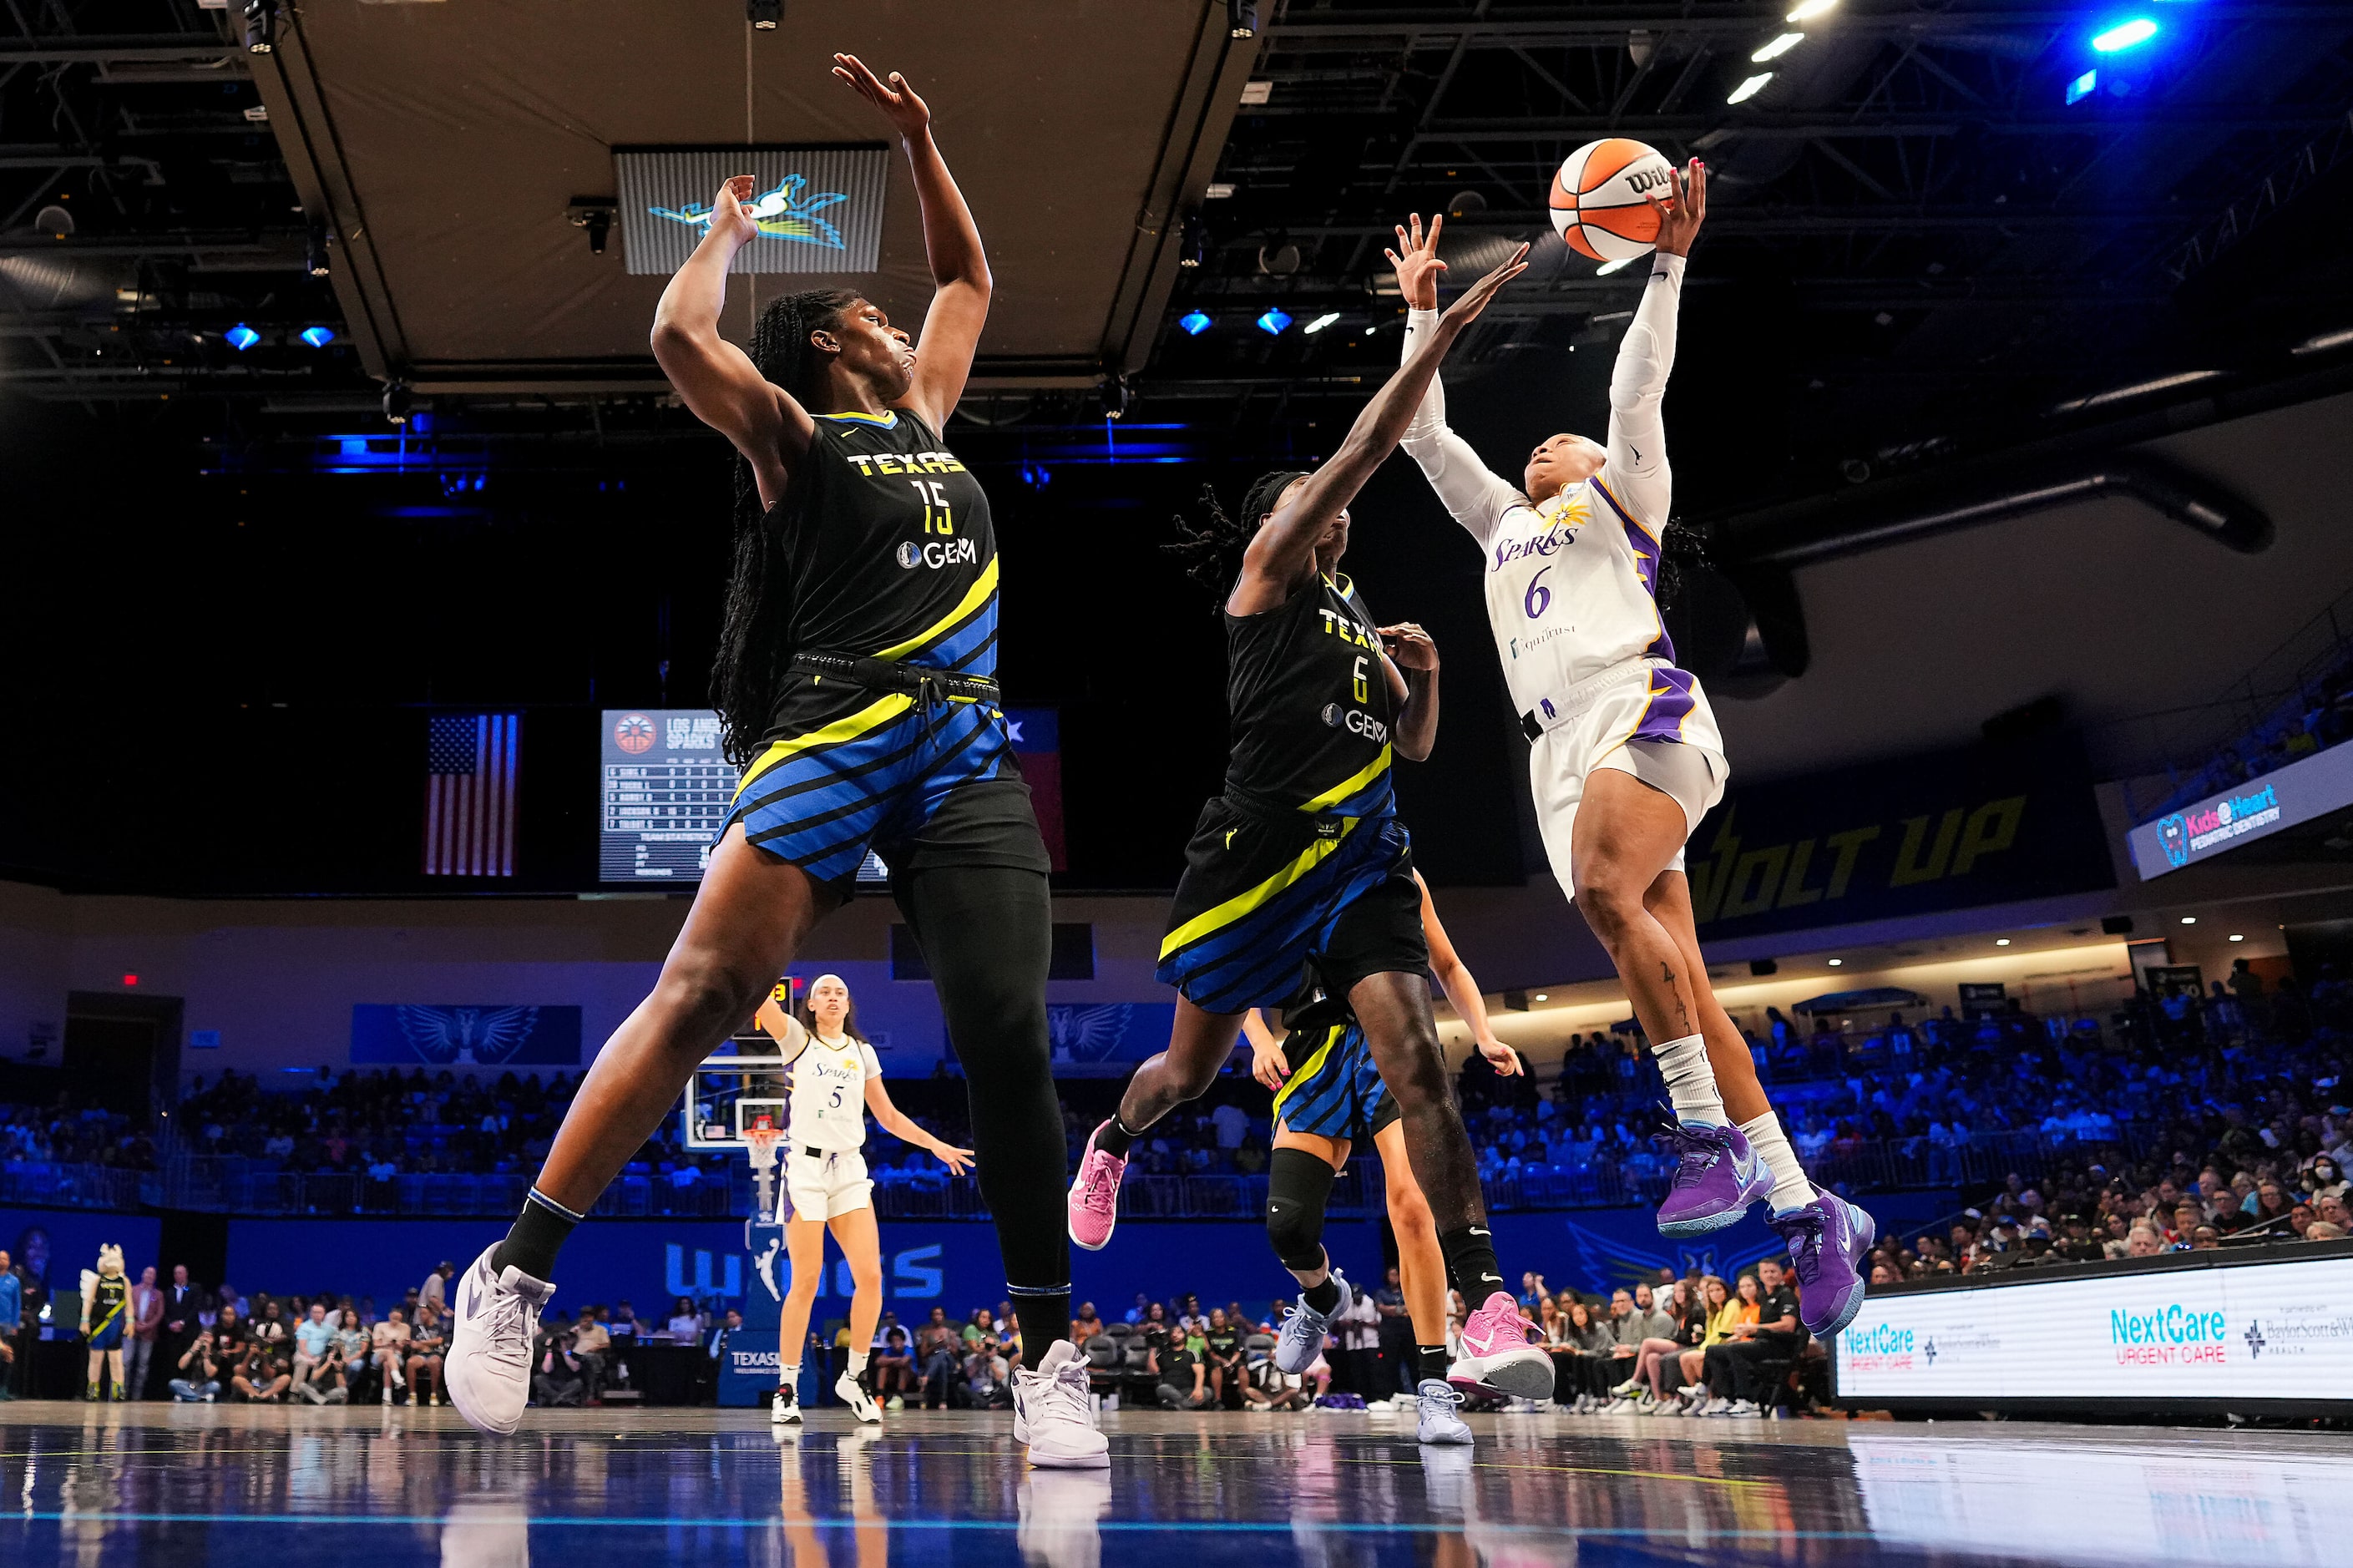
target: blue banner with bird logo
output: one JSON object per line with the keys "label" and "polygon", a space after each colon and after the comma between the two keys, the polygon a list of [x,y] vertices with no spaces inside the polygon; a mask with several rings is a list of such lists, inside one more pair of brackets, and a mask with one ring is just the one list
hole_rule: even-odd
{"label": "blue banner with bird logo", "polygon": [[356,1005],[353,1008],[351,1058],[352,1064],[482,1068],[578,1066],[581,1060],[582,1009],[577,1005]]}

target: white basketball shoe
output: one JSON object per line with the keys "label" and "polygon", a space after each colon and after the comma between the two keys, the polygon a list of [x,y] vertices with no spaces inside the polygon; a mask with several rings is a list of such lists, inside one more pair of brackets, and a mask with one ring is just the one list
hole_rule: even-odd
{"label": "white basketball shoe", "polygon": [[508,1436],[515,1430],[529,1402],[531,1354],[535,1320],[556,1289],[552,1283],[534,1279],[512,1267],[498,1271],[492,1268],[495,1243],[457,1281],[450,1339],[444,1367],[445,1388],[451,1402],[467,1423],[487,1433]]}

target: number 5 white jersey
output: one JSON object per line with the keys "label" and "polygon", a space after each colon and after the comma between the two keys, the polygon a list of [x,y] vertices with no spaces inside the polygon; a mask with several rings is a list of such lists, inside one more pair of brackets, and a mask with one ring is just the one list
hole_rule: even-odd
{"label": "number 5 white jersey", "polygon": [[[1442,385],[1434,380],[1403,442],[1454,518],[1478,541],[1484,554],[1485,605],[1514,704],[1533,737],[1593,707],[1601,689],[1647,674],[1649,691],[1620,735],[1594,738],[1603,751],[1581,759],[1580,772],[1618,745],[1635,739],[1694,743],[1721,754],[1721,742],[1695,679],[1679,668],[1655,600],[1661,542],[1672,491],[1659,410],[1673,353],[1674,315],[1684,258],[1654,256],[1651,279],[1621,347],[1612,381],[1607,460],[1599,472],[1537,505],[1487,468],[1472,447],[1446,425]],[[1416,310],[1409,315],[1406,351],[1436,321],[1436,313]]]}
{"label": "number 5 white jersey", "polygon": [[834,1152],[860,1148],[866,1134],[863,1087],[867,1078],[882,1076],[879,1059],[871,1045],[849,1037],[831,1046],[811,1033],[807,1047],[791,1065],[792,1085],[789,1097],[788,1142],[795,1151],[810,1148]]}

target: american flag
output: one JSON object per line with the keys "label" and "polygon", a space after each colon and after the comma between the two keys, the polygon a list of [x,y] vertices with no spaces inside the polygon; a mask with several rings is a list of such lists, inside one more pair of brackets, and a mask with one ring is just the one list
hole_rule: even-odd
{"label": "american flag", "polygon": [[514,873],[516,775],[519,715],[513,714],[436,715],[429,720],[423,871],[427,875],[512,877]]}

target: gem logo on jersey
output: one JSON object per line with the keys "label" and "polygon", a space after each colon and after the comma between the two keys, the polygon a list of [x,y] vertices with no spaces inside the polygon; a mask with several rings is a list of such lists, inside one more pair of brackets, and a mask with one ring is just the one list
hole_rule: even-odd
{"label": "gem logo on jersey", "polygon": [[972,538],[932,542],[919,545],[912,541],[902,542],[894,554],[902,568],[913,569],[921,565],[934,569],[951,565],[977,563],[977,544]]}
{"label": "gem logo on jersey", "polygon": [[1388,730],[1385,723],[1359,710],[1346,708],[1336,702],[1326,705],[1321,711],[1321,717],[1327,726],[1338,729],[1342,728],[1378,743],[1386,743],[1388,739]]}

